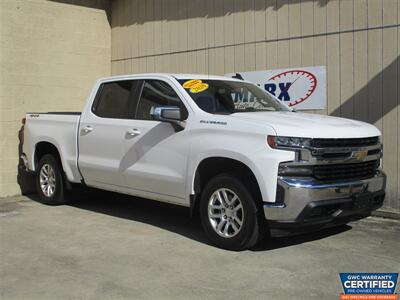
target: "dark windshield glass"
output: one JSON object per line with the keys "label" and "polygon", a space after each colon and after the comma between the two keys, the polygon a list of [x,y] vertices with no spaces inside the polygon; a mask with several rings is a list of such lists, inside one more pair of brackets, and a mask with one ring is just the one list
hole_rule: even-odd
{"label": "dark windshield glass", "polygon": [[287,107],[258,87],[252,84],[244,82],[217,80],[194,80],[184,79],[186,80],[178,80],[198,106],[198,107],[207,112],[213,114],[230,114],[238,112],[280,111],[290,111]]}

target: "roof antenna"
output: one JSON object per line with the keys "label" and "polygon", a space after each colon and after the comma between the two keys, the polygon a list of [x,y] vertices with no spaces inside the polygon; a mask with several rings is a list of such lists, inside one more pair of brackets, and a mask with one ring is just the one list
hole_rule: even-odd
{"label": "roof antenna", "polygon": [[234,78],[241,80],[245,80],[244,79],[240,73],[237,73],[231,77]]}

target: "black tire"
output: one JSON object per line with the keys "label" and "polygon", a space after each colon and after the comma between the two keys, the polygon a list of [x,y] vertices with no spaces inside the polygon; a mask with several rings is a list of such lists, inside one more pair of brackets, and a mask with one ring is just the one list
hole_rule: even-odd
{"label": "black tire", "polygon": [[[62,167],[58,159],[54,155],[50,154],[46,154],[39,161],[37,170],[36,175],[36,188],[40,198],[40,201],[45,204],[52,205],[58,205],[65,204],[67,201],[63,172]],[[50,195],[46,195],[44,191],[42,190],[41,185],[41,170],[45,165],[50,167],[54,172],[55,178],[54,182],[55,186],[54,192]]]}
{"label": "black tire", "polygon": [[[252,248],[265,237],[266,225],[261,212],[256,203],[256,200],[245,184],[236,177],[229,174],[220,174],[211,179],[206,185],[201,195],[200,204],[200,216],[203,228],[207,236],[213,244],[220,248],[237,251],[240,251]],[[235,193],[239,198],[243,208],[241,212],[243,215],[243,221],[239,231],[234,236],[228,237],[224,237],[217,233],[213,226],[208,214],[209,212],[209,202],[213,193],[220,189],[227,189]]]}

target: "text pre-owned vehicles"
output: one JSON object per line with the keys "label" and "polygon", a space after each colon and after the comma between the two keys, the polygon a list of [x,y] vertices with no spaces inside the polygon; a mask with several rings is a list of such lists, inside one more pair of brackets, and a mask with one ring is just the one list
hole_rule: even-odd
{"label": "text pre-owned vehicles", "polygon": [[27,169],[36,173],[38,191],[43,202],[54,204],[64,203],[71,183],[80,183],[93,187],[191,207],[190,213],[199,213],[206,234],[213,243],[220,247],[237,250],[250,248],[272,230],[285,231],[312,230],[344,223],[365,217],[383,204],[385,186],[385,175],[380,169],[381,152],[380,133],[373,125],[353,120],[293,112],[257,86],[245,81],[224,77],[187,74],[141,74],[100,79],[95,85],[82,113],[27,113],[22,157]]}

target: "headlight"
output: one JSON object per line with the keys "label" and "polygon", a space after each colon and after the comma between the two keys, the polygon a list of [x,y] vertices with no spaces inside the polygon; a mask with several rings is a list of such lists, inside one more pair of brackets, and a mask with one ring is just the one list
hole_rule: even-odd
{"label": "headlight", "polygon": [[267,143],[270,147],[275,149],[280,148],[303,148],[310,147],[311,145],[311,139],[309,138],[293,137],[273,136],[268,136],[267,139]]}

